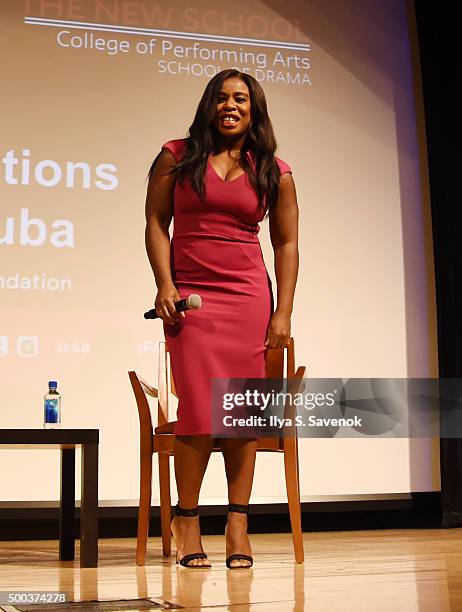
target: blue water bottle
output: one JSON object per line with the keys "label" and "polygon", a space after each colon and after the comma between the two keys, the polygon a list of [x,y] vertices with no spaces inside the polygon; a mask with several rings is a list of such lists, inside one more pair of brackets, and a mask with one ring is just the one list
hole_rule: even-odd
{"label": "blue water bottle", "polygon": [[44,397],[44,428],[57,428],[61,427],[61,396],[57,390],[57,381],[48,381],[49,388],[48,392]]}

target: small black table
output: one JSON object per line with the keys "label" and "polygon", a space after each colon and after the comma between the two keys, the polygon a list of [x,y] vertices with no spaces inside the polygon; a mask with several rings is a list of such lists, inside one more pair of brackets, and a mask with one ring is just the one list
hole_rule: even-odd
{"label": "small black table", "polygon": [[[98,563],[98,461],[99,429],[62,429],[0,429],[0,448],[25,448],[29,449],[42,448],[48,449],[56,448],[61,450],[60,491],[60,499],[59,556],[60,560],[73,560],[75,556],[74,527],[75,501],[75,447],[81,447],[81,497],[80,520],[80,567],[97,567]],[[39,476],[31,470],[33,477]]]}

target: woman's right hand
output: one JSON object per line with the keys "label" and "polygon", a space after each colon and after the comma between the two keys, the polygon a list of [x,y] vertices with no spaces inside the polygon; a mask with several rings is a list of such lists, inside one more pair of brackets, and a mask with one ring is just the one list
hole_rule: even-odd
{"label": "woman's right hand", "polygon": [[156,311],[162,319],[163,321],[172,325],[176,324],[180,317],[185,318],[185,312],[177,312],[174,303],[182,299],[173,283],[172,283],[159,287],[155,300],[154,306]]}

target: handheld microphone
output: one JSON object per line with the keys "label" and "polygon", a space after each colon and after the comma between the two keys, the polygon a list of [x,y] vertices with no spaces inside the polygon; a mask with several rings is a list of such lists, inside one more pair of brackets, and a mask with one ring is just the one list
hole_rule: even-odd
{"label": "handheld microphone", "polygon": [[[197,309],[201,307],[201,303],[202,301],[200,296],[196,294],[191,294],[186,298],[175,302],[175,311],[180,312],[185,311],[191,309]],[[153,319],[160,318],[156,311],[156,309],[152,309],[145,313],[144,314],[144,319]]]}

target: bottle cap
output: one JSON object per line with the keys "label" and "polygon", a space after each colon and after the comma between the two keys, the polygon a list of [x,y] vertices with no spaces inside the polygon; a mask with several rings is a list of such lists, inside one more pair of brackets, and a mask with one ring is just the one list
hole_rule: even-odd
{"label": "bottle cap", "polygon": [[48,385],[50,389],[57,389],[57,381],[49,381]]}

